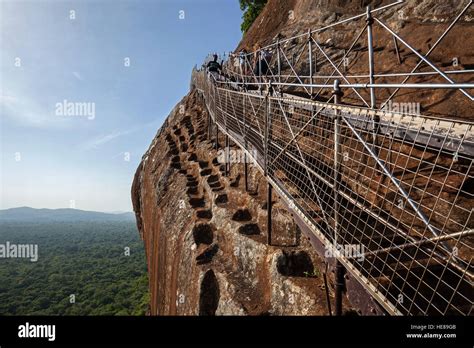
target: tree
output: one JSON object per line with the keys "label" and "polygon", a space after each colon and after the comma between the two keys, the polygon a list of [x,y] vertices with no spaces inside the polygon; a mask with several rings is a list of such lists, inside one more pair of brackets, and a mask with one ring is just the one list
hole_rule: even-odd
{"label": "tree", "polygon": [[241,30],[244,34],[249,28],[261,12],[265,6],[268,0],[239,0],[241,10],[244,12],[242,17],[243,21],[241,25]]}

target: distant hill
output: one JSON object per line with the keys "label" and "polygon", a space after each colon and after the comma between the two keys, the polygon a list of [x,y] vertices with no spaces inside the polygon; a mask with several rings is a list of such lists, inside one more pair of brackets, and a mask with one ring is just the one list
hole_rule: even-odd
{"label": "distant hill", "polygon": [[3,210],[0,210],[0,221],[20,221],[37,222],[60,221],[135,221],[134,213],[128,212],[116,214],[112,213],[106,213],[91,211],[87,211],[75,209],[38,209],[27,207],[20,207]]}

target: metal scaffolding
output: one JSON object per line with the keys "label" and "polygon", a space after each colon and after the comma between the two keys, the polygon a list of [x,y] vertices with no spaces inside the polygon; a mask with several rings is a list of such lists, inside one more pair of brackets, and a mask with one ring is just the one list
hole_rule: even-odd
{"label": "metal scaffolding", "polygon": [[[243,74],[243,69],[227,70],[225,81],[218,81],[203,70],[193,69],[192,83],[203,96],[213,122],[230,139],[241,147],[268,180],[270,200],[272,188],[287,204],[337,261],[338,269],[345,268],[388,313],[406,315],[452,314],[471,315],[474,295],[472,284],[474,273],[472,262],[474,225],[473,209],[474,195],[474,122],[388,111],[383,108],[395,95],[400,88],[437,88],[456,89],[472,102],[472,97],[468,92],[474,85],[467,83],[456,83],[447,75],[458,75],[459,71],[443,72],[428,60],[428,56],[471,5],[471,0],[426,54],[422,55],[376,16],[382,10],[399,5],[399,2],[374,10],[368,9],[364,14],[309,32],[301,51],[318,49],[319,55],[330,61],[334,71],[331,75],[313,76],[313,54],[309,54],[310,76],[298,75],[294,66],[283,50],[280,38],[272,46],[276,51],[268,65],[269,75]],[[416,73],[419,63],[411,72],[377,75],[374,71],[370,44],[368,45],[369,73],[361,75],[370,81],[365,84],[351,82],[354,77],[343,73],[339,67],[365,31],[371,43],[371,27],[377,24],[390,33],[397,46],[401,43],[410,50],[424,63],[432,68],[433,72]],[[358,19],[365,19],[364,27],[338,64],[333,62],[312,34]],[[405,83],[411,76],[441,76],[447,83]],[[379,88],[396,88],[389,98],[382,102],[376,101],[375,90]],[[361,106],[343,105],[345,91],[355,94],[360,100]],[[403,83],[375,83],[375,78],[405,76]],[[298,86],[308,97],[291,96],[284,88]],[[325,103],[314,99],[323,90],[333,91],[332,96]],[[281,75],[282,60],[289,65],[292,75]],[[358,91],[370,89],[370,102],[366,101]],[[321,85],[313,82],[318,79],[325,79]],[[245,56],[244,67],[250,64]],[[336,314],[341,306],[336,302]],[[343,279],[339,272],[335,279]],[[253,85],[259,89],[248,89]]]}

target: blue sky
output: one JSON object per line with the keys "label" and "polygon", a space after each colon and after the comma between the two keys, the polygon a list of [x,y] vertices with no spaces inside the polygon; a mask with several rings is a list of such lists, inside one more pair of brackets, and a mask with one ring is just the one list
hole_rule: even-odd
{"label": "blue sky", "polygon": [[[173,107],[188,91],[192,66],[200,63],[209,52],[227,52],[234,49],[241,38],[240,25],[242,16],[237,0],[128,0],[26,1],[0,0],[0,101],[1,131],[0,209],[22,206],[53,208],[74,207],[78,209],[105,211],[131,211],[130,187],[136,167],[163,121]],[[60,111],[60,104],[71,108],[69,113]]]}

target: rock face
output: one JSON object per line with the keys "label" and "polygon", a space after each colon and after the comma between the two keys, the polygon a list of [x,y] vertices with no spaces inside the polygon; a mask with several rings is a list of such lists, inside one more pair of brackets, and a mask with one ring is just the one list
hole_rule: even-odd
{"label": "rock face", "polygon": [[[215,134],[208,136],[208,115],[203,99],[193,90],[173,109],[137,168],[132,187],[132,199],[138,227],[146,249],[151,295],[151,315],[328,315],[324,275],[327,268],[277,197],[273,196],[273,237],[271,247],[267,243],[266,181],[253,166],[249,165],[249,187],[246,191],[242,164],[232,164],[229,176],[224,175],[225,167],[219,160],[222,154],[214,149]],[[278,33],[284,38],[361,13],[369,2],[375,7],[386,5],[393,1],[327,0],[292,0],[286,1],[270,0],[237,48],[251,49],[255,43],[270,44]],[[462,1],[430,0],[422,1],[408,0],[403,8],[386,11],[380,18],[421,52],[426,52],[465,5]],[[472,47],[473,34],[472,17],[465,15],[461,20],[461,26],[454,27],[440,46],[429,57],[438,66],[449,67],[454,56],[460,59],[459,69],[473,68],[472,54],[462,47]],[[421,112],[459,117],[472,117],[469,101],[459,93],[437,91],[402,94],[394,101],[421,102]],[[396,58],[392,39],[380,27],[374,29],[376,60],[376,73],[410,71],[419,60],[406,48],[400,47],[401,63]],[[331,59],[341,58],[341,49],[348,48],[364,24],[350,22],[341,30],[330,30],[318,34],[318,40]],[[366,39],[364,35],[347,69],[347,74],[362,74],[367,72]],[[305,35],[295,40],[286,41],[284,49],[290,57],[301,50],[300,41],[308,39]],[[324,75],[332,72],[329,62],[319,60],[317,73]],[[331,273],[327,275],[329,298],[333,301],[334,277]],[[348,93],[343,96],[343,103],[355,103],[355,96]],[[380,90],[376,100],[385,100],[390,91]],[[295,68],[303,74],[309,68],[300,62]],[[427,82],[426,77],[412,78],[410,82]],[[353,310],[345,297],[345,311]],[[467,77],[459,77],[457,82],[468,82]],[[218,143],[222,146],[225,140],[221,134]],[[362,90],[363,97],[368,100],[368,92]],[[319,98],[329,97],[323,92]],[[355,79],[351,82],[368,82]]]}
{"label": "rock face", "polygon": [[[267,245],[266,183],[260,174],[249,164],[249,192],[245,190],[243,164],[232,164],[229,176],[224,176],[224,167],[219,161],[220,153],[216,151],[212,140],[208,139],[208,116],[205,106],[196,91],[191,91],[171,113],[162,129],[156,136],[138,168],[132,186],[132,194],[138,229],[145,243],[150,280],[151,315],[324,315],[328,313],[323,277],[325,266],[315,253],[309,243],[301,234],[291,216],[282,206],[277,197],[273,197],[273,223],[272,246]],[[328,290],[332,300],[333,293],[332,276],[328,275],[330,285]],[[224,145],[224,138],[220,137],[219,143]]]}
{"label": "rock face", "polygon": [[[303,45],[308,41],[307,31],[333,24],[344,19],[364,13],[368,4],[374,9],[396,2],[391,0],[269,0],[265,8],[249,29],[237,47],[236,52],[245,47],[251,53],[257,43],[263,46],[275,43],[278,34],[281,38],[283,50],[290,61],[294,58],[296,71],[301,75],[309,75],[308,48],[303,49]],[[395,32],[423,56],[429,51],[469,1],[445,0],[405,0],[403,4],[376,13],[375,17],[379,19]],[[363,18],[335,26],[313,35],[326,55],[337,64],[361,32],[361,37],[356,42],[343,69],[346,75],[362,75],[368,73],[367,32],[362,30],[366,22]],[[474,46],[474,31],[472,9],[465,12],[458,22],[431,52],[428,59],[442,70],[461,70],[472,69],[474,62],[473,54],[464,48]],[[472,119],[471,101],[459,91],[448,91],[443,89],[418,91],[410,89],[398,93],[392,100],[397,103],[420,103],[421,114],[437,116],[443,115],[452,118]],[[393,37],[376,21],[373,26],[374,54],[374,70],[376,74],[409,72],[419,63],[419,58],[407,47],[399,41],[400,62],[396,54]],[[333,73],[333,67],[318,49],[314,48],[313,56],[315,60],[314,75],[329,75]],[[409,78],[408,83],[448,83],[444,78],[426,75]],[[361,100],[352,90],[346,89],[342,103],[360,105]],[[390,96],[394,89],[376,89],[376,98],[378,106]],[[473,83],[472,74],[451,76],[458,83]],[[376,78],[376,83],[402,83],[404,77],[390,78]],[[283,62],[281,67],[283,76],[294,74],[285,62],[285,58],[281,58]],[[427,64],[422,64],[416,72],[434,72]],[[321,92],[318,98],[324,101],[331,96],[331,90]],[[349,78],[351,83],[368,83],[368,78]],[[366,100],[370,100],[369,91],[362,89],[359,94]],[[285,40],[299,34],[298,38]]]}

